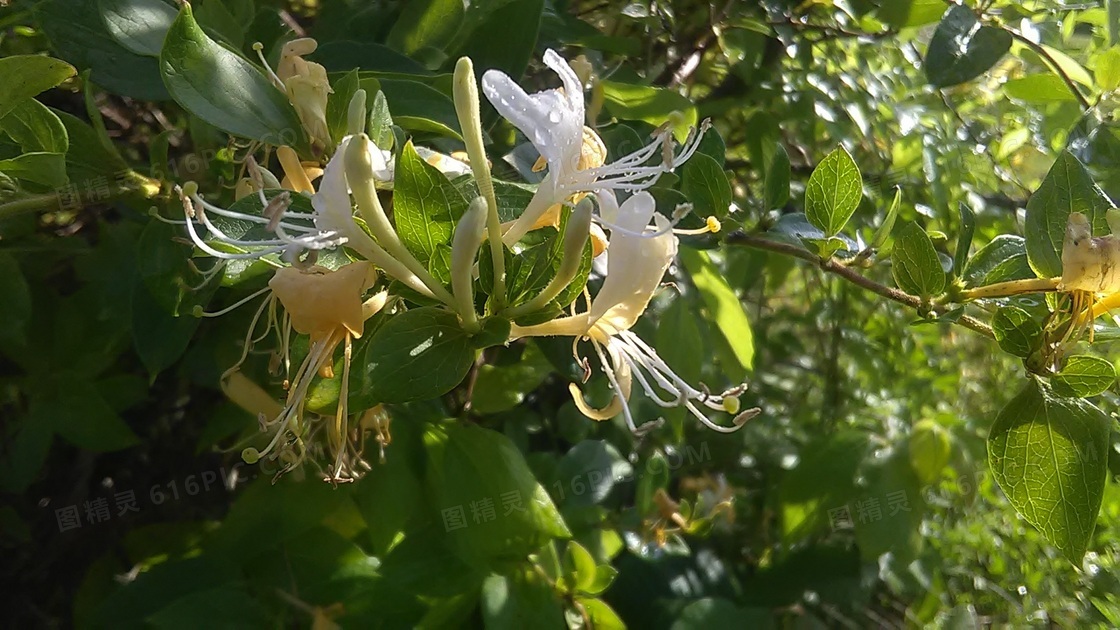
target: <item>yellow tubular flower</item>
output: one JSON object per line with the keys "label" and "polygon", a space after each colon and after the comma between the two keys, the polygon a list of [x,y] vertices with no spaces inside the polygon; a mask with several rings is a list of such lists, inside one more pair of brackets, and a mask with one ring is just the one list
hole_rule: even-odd
{"label": "yellow tubular flower", "polygon": [[291,435],[299,445],[306,432],[302,420],[303,411],[309,389],[315,375],[333,377],[332,363],[335,351],[341,343],[344,347],[343,375],[335,421],[328,431],[328,443],[334,462],[327,478],[331,482],[350,481],[357,475],[352,465],[356,452],[348,442],[348,413],[347,404],[352,341],[362,335],[365,319],[385,305],[385,294],[379,294],[367,302],[363,302],[363,294],[376,282],[377,274],[371,262],[353,262],[334,271],[319,267],[304,269],[289,267],[278,270],[269,283],[275,298],[285,307],[287,324],[296,332],[310,336],[309,352],[290,383],[284,407],[271,421],[263,422],[264,426],[278,426],[274,438],[263,452],[251,452],[251,458],[260,458],[270,454],[286,463],[284,471],[294,468],[303,458],[302,447],[295,453],[287,445]]}
{"label": "yellow tubular flower", "polygon": [[320,64],[303,60],[303,56],[313,53],[317,47],[315,40],[306,38],[289,41],[283,48],[280,62],[276,73],[300,119],[315,146],[321,149],[331,146],[331,140],[326,120],[326,111],[328,96],[332,92],[325,68]]}

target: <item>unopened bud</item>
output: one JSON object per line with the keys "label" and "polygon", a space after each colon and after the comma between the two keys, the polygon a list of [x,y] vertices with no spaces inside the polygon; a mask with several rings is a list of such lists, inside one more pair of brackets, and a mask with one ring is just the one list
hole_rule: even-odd
{"label": "unopened bud", "polygon": [[451,265],[452,292],[458,305],[459,313],[467,329],[477,328],[477,316],[474,309],[474,295],[473,290],[474,264],[485,233],[487,203],[481,196],[473,200],[456,227],[452,242]]}
{"label": "unopened bud", "polygon": [[249,447],[243,450],[241,454],[242,460],[247,464],[254,465],[260,460],[260,454],[257,448]]}
{"label": "unopened bud", "polygon": [[354,94],[350,101],[348,108],[347,121],[347,135],[357,135],[365,132],[367,117],[367,105],[366,107],[367,94],[364,89],[358,89]]}

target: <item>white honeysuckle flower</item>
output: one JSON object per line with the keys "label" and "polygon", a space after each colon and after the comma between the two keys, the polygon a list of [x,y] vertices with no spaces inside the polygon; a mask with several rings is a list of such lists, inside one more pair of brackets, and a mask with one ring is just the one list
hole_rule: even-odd
{"label": "white honeysuckle flower", "polygon": [[595,191],[601,213],[614,217],[605,280],[586,312],[560,318],[538,325],[512,327],[511,338],[542,336],[568,336],[590,340],[614,392],[612,402],[602,409],[591,408],[575,383],[570,386],[574,402],[583,414],[597,420],[606,420],[622,412],[630,429],[639,434],[627,403],[635,377],[648,397],[662,407],[683,406],[709,428],[726,433],[734,431],[759,412],[755,409],[737,414],[731,427],[715,424],[697,407],[697,403],[712,410],[738,413],[738,396],[745,387],[739,386],[718,394],[691,386],[680,377],[658,356],[657,352],[630,329],[648,306],[677,252],[678,240],[668,219],[656,213],[654,198],[647,192],[635,193],[619,207],[612,191]]}
{"label": "white honeysuckle flower", "polygon": [[536,225],[549,209],[575,195],[607,190],[636,192],[648,188],[663,174],[681,165],[695,153],[708,123],[704,121],[699,131],[692,131],[679,152],[673,152],[671,127],[666,124],[656,131],[651,144],[609,164],[605,164],[605,148],[595,131],[585,127],[584,88],[573,68],[551,48],[544,53],[544,63],[560,76],[562,87],[529,95],[509,76],[497,70],[486,71],[482,79],[482,90],[498,112],[524,133],[548,165],[548,172],[522,216],[506,230],[503,240],[508,246],[514,244]]}

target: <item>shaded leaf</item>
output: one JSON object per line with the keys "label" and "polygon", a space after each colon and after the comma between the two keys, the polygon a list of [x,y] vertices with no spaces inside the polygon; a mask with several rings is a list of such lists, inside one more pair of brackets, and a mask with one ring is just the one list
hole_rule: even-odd
{"label": "shaded leaf", "polygon": [[972,8],[961,5],[954,5],[945,13],[930,42],[923,65],[928,81],[936,87],[946,87],[966,82],[978,76],[996,64],[1010,49],[1013,39],[1011,34],[1003,29],[981,24]]}

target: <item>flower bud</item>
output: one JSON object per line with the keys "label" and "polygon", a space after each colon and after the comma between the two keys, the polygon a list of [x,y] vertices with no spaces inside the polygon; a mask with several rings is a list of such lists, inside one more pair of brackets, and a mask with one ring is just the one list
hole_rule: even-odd
{"label": "flower bud", "polygon": [[451,265],[452,292],[458,305],[459,314],[468,329],[477,329],[477,316],[474,309],[474,297],[473,286],[475,261],[485,234],[487,203],[482,197],[477,197],[470,205],[456,227],[452,242]]}

